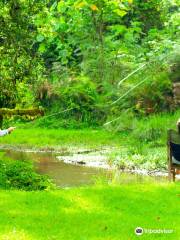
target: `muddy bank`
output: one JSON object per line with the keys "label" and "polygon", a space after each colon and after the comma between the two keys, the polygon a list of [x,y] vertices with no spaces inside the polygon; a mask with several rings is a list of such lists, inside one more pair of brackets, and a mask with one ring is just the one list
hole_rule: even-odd
{"label": "muddy bank", "polygon": [[59,160],[64,162],[64,163],[76,165],[82,165],[86,167],[91,167],[102,168],[106,169],[117,170],[120,172],[136,174],[147,176],[152,176],[167,177],[168,175],[168,173],[165,169],[164,171],[158,170],[137,169],[119,169],[118,165],[113,165],[109,164],[109,158],[108,151],[100,151],[95,154],[96,153],[92,152],[89,154],[84,154],[82,153],[65,156],[57,156],[57,157]]}
{"label": "muddy bank", "polygon": [[73,147],[55,148],[57,147],[51,148],[47,147],[39,148],[28,148],[21,145],[21,146],[15,145],[17,146],[7,145],[0,145],[0,149],[5,151],[6,150],[21,152],[30,153],[52,153],[56,154],[58,160],[68,164],[81,165],[83,165],[89,167],[95,167],[99,168],[110,169],[115,168],[115,166],[112,166],[108,163],[109,155],[114,151],[118,149],[114,148],[109,148],[105,146],[100,148],[96,149]]}
{"label": "muddy bank", "polygon": [[[64,163],[70,164],[81,165],[89,167],[95,167],[99,168],[110,169],[115,168],[115,166],[111,166],[108,164],[108,160],[109,156],[104,153],[100,152],[97,152],[96,154],[93,152],[88,154],[78,153],[78,154],[76,153],[72,155],[68,156],[58,156],[57,158],[61,161],[66,162]],[[108,153],[107,151],[106,153]]]}
{"label": "muddy bank", "polygon": [[73,187],[78,186],[89,185],[93,184],[97,181],[114,182],[121,184],[143,183],[148,181],[151,182],[166,182],[167,180],[166,173],[157,171],[155,172],[149,172],[145,170],[118,170],[117,166],[110,166],[107,161],[108,152],[94,153],[82,153],[77,154],[77,153],[66,156],[60,156],[54,153],[40,152],[30,152],[6,150],[3,155],[9,159],[21,161],[31,161],[35,168],[38,173],[48,175],[51,180],[59,187]]}
{"label": "muddy bank", "polygon": [[[98,149],[93,149],[74,147],[65,147],[57,148],[55,147],[51,148],[47,147],[39,148],[27,148],[24,146],[0,145],[0,149],[3,150],[7,150],[20,152],[31,153],[45,153],[43,154],[53,153],[55,154],[58,161],[62,161],[66,164],[68,164],[86,167],[98,168],[102,169],[113,170],[117,169],[121,172],[136,174],[147,176],[158,176],[167,177],[169,173],[165,170],[157,169],[158,170],[139,169],[141,168],[131,169],[126,168],[124,169],[119,169],[119,168],[118,164],[110,164],[111,162],[111,153],[116,150],[118,149],[116,148],[115,148],[104,146]],[[177,177],[178,179],[178,174]]]}

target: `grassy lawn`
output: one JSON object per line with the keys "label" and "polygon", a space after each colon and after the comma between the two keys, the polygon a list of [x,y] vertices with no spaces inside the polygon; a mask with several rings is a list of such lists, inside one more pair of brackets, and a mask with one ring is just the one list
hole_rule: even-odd
{"label": "grassy lawn", "polygon": [[[5,240],[7,239],[12,240],[59,240],[63,239],[72,240],[86,240],[91,239],[102,240],[129,240],[141,238],[142,239],[180,239],[180,227],[179,223],[180,215],[180,184],[167,184],[148,184],[130,185],[108,186],[99,185],[92,187],[88,187],[69,189],[63,189],[58,191],[42,192],[0,191],[0,196],[1,200],[0,205],[0,239]],[[149,229],[172,229],[174,233],[164,234],[144,234],[141,236],[136,236],[133,230],[137,227]]]}
{"label": "grassy lawn", "polygon": [[50,148],[59,149],[67,147],[84,147],[93,148],[105,146],[115,146],[120,145],[121,136],[117,134],[113,134],[104,130],[93,130],[89,129],[77,130],[55,129],[43,129],[36,128],[32,129],[18,129],[12,134],[0,139],[0,144],[5,145],[3,144],[14,145],[20,145],[26,147],[32,148],[36,147],[41,148]]}
{"label": "grassy lawn", "polygon": [[[129,240],[141,238],[142,239],[180,239],[180,225],[178,224],[180,217],[180,183],[173,184],[165,183],[142,183],[144,184],[97,185],[89,187],[83,187],[51,191],[33,192],[0,190],[0,240],[59,240],[63,239],[72,240]],[[146,163],[148,167],[162,167],[167,165],[166,154],[166,130],[175,124],[175,120],[179,117],[179,111],[176,115],[168,116],[164,115],[150,118],[146,126],[146,120],[139,121],[134,129],[130,131],[125,130],[115,133],[101,129],[97,130],[88,129],[78,130],[50,129],[31,128],[27,129],[18,128],[13,134],[0,139],[0,145],[12,145],[17,147],[49,149],[65,149],[70,147],[81,148],[85,148],[118,147],[112,154],[112,161],[116,161],[120,165],[133,162],[138,167],[144,167]],[[144,234],[141,236],[136,236],[134,232],[136,227],[141,227],[145,229],[172,229],[174,233],[164,234]]]}
{"label": "grassy lawn", "polygon": [[[46,124],[48,128],[42,128],[27,123],[27,125],[17,124],[17,130],[12,134],[3,138],[0,138],[0,144],[12,144],[19,145],[27,147],[50,147],[57,148],[73,146],[76,147],[91,147],[114,146],[120,146],[125,145],[129,147],[134,147],[141,148],[145,146],[151,147],[155,146],[156,148],[160,146],[166,146],[167,129],[171,128],[175,128],[176,122],[180,115],[180,111],[179,110],[172,114],[168,113],[153,115],[149,117],[145,117],[141,119],[125,117],[124,115],[118,124],[118,128],[108,127],[109,131],[103,128],[95,129],[72,129],[52,128]],[[7,126],[11,124],[16,125],[14,121],[13,123],[6,123],[5,125]],[[115,133],[114,129],[119,130]],[[57,118],[55,121],[58,123]]]}

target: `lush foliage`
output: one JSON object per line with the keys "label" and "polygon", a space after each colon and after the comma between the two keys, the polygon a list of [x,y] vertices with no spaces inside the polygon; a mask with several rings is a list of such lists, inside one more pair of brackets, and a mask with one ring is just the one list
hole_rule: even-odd
{"label": "lush foliage", "polygon": [[37,34],[37,29],[34,23],[35,16],[41,8],[44,1],[34,1],[28,2],[20,0],[15,0],[11,1],[0,1],[0,22],[1,26],[0,35],[0,60],[1,64],[0,85],[1,90],[0,97],[0,107],[15,107],[17,103],[23,106],[27,105],[31,106],[33,103],[32,84],[42,78],[42,71],[43,65],[41,65],[41,61],[38,56],[36,43],[35,38]]}
{"label": "lush foliage", "polygon": [[[1,18],[0,45],[0,57],[1,65],[0,86],[2,90],[0,94],[0,107],[31,107],[35,105],[40,105],[46,108],[48,112],[55,112],[70,108],[74,110],[66,114],[57,115],[63,127],[94,126],[101,125],[105,120],[119,116],[124,109],[131,109],[135,114],[142,115],[169,110],[173,110],[172,89],[171,79],[177,81],[178,71],[175,75],[173,65],[178,69],[179,58],[175,57],[178,52],[179,39],[178,25],[179,27],[178,1],[156,0],[145,1],[133,0],[114,1],[108,0],[97,0],[37,1],[9,0],[11,1],[1,1],[0,6]],[[131,75],[126,79],[127,74],[138,69],[135,74]],[[172,65],[172,57],[177,60]],[[168,73],[170,68],[173,75]]]}
{"label": "lush foliage", "polygon": [[1,153],[1,159],[5,159],[4,160],[0,160],[0,188],[3,189],[19,189],[28,191],[37,190],[44,190],[51,189],[53,185],[47,176],[39,175],[39,174],[35,172],[32,162],[12,160],[5,158]]}
{"label": "lush foliage", "polygon": [[[35,107],[44,107],[46,116],[28,123],[31,117],[6,116],[4,128],[14,122],[18,129],[12,134],[0,138],[1,148],[26,148],[45,150],[58,150],[64,153],[70,153],[74,150],[83,151],[103,149],[107,150],[109,163],[114,164],[121,169],[167,170],[166,147],[166,133],[168,128],[172,128],[179,117],[180,111],[176,111],[173,99],[172,83],[179,82],[180,57],[179,52],[180,44],[179,39],[179,0],[30,0],[0,0],[0,108],[31,109]],[[29,240],[54,239],[113,240],[138,238],[133,231],[139,226],[149,229],[172,229],[174,233],[159,235],[147,234],[142,236],[143,239],[180,239],[179,213],[179,184],[151,184],[115,185],[101,184],[85,188],[63,189],[56,191],[36,191],[53,189],[54,187],[49,178],[36,173],[32,163],[7,159],[1,152],[0,159],[0,213],[0,239]],[[4,115],[0,114],[0,124]]]}

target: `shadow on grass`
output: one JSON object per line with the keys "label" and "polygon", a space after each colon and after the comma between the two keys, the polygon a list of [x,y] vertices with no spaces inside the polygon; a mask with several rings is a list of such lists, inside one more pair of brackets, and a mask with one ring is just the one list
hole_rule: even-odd
{"label": "shadow on grass", "polygon": [[180,213],[180,195],[179,184],[173,185],[166,184],[158,185],[145,184],[147,185],[115,186],[101,186],[54,191],[55,192],[27,192],[1,191],[0,194],[0,239],[30,239],[34,240],[49,239],[72,239],[76,240],[83,239],[109,239],[113,240],[120,239],[137,239],[133,231],[138,225],[144,228],[157,229],[172,229],[176,232],[170,235],[144,235],[143,239],[173,239],[180,239],[180,233],[179,221]]}

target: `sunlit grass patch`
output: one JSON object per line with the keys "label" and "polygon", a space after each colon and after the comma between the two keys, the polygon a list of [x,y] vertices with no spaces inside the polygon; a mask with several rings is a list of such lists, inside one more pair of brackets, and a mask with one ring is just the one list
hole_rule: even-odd
{"label": "sunlit grass patch", "polygon": [[33,129],[17,129],[13,134],[0,139],[0,144],[11,144],[22,145],[26,147],[44,147],[53,146],[66,147],[70,146],[83,147],[100,147],[106,145],[118,145],[119,143],[119,136],[115,134],[112,134],[106,131],[102,130],[93,130],[89,129],[85,130],[74,130],[56,129],[58,130],[52,129],[40,129],[37,128]]}
{"label": "sunlit grass patch", "polygon": [[33,240],[33,239],[30,234],[28,234],[23,230],[19,230],[15,228],[13,228],[13,229],[6,233],[4,233],[1,237],[0,235],[0,240]]}
{"label": "sunlit grass patch", "polygon": [[[0,191],[1,204],[0,205],[0,239],[14,239],[41,240],[52,239],[65,240],[63,239],[72,240],[83,239],[92,240],[103,239],[107,240],[126,239],[136,239],[137,237],[134,232],[135,228],[139,226],[150,229],[174,229],[173,233],[168,235],[168,239],[180,239],[180,228],[178,224],[179,214],[180,210],[179,199],[180,192],[178,183],[174,184],[165,183],[157,184],[148,183],[143,184],[119,185],[115,184],[111,185],[103,184],[99,184],[93,187],[85,187],[46,192],[31,192],[9,191]],[[141,239],[167,239],[167,234],[156,235],[152,235],[145,234]]]}

